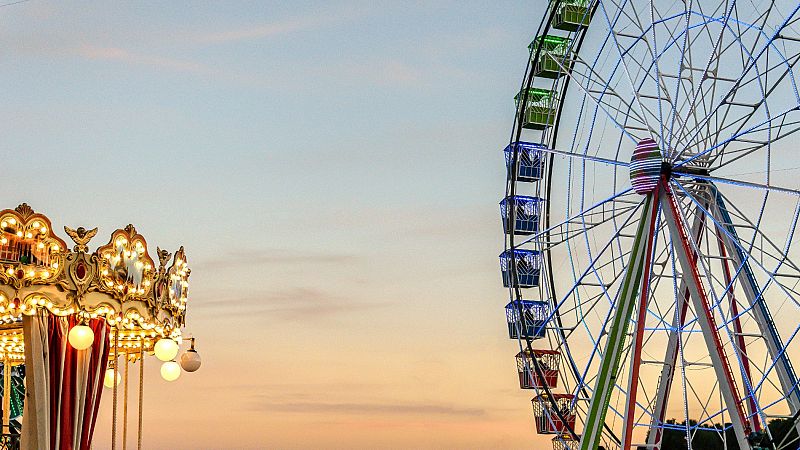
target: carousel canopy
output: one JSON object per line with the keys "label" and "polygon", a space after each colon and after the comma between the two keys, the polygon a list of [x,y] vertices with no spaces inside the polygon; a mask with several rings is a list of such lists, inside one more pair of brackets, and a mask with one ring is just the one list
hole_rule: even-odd
{"label": "carousel canopy", "polygon": [[[91,253],[89,244],[99,230],[63,227],[74,244],[71,248],[55,234],[50,219],[34,211],[25,203],[12,210],[0,210],[0,321],[6,324],[0,328],[15,328],[23,314],[30,315],[44,309],[57,316],[74,316],[80,322],[95,318],[105,319],[118,340],[118,347],[111,352],[138,353],[140,345],[151,351],[155,342],[162,338],[180,339],[185,317],[190,270],[182,247],[172,254],[157,247],[155,261],[150,255],[147,242],[132,225],[114,231],[107,242]],[[24,345],[5,330],[3,339],[10,345],[0,345],[1,358],[22,361]]]}

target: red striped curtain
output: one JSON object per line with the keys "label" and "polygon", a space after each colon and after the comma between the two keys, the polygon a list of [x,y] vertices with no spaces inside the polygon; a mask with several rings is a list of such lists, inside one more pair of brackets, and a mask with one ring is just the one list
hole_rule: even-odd
{"label": "red striped curtain", "polygon": [[46,312],[39,312],[35,315],[22,317],[25,345],[26,385],[27,390],[24,410],[21,443],[23,449],[78,450],[90,450],[103,384],[103,380],[109,352],[109,327],[103,319],[93,319],[86,324],[94,331],[94,341],[91,348],[79,351],[68,344],[68,331],[77,323],[74,317],[59,317]]}

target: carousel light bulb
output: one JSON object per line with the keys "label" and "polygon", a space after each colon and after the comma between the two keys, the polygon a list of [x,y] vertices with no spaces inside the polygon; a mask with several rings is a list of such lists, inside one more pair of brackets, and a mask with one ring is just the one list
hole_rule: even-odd
{"label": "carousel light bulb", "polygon": [[85,325],[77,325],[71,329],[68,336],[69,343],[77,350],[84,350],[92,346],[94,338],[94,334],[91,328]]}
{"label": "carousel light bulb", "polygon": [[162,378],[169,382],[177,380],[180,376],[181,368],[177,362],[173,361],[167,361],[162,364],[160,371]]}
{"label": "carousel light bulb", "polygon": [[[115,383],[114,382],[114,368],[108,368],[105,373],[104,380],[104,386],[108,388],[113,388]],[[116,385],[120,385],[119,384],[121,380],[121,376],[119,372],[117,372],[116,381]]]}
{"label": "carousel light bulb", "polygon": [[[163,338],[156,342],[154,347],[154,351],[157,358],[162,361],[167,362],[175,358],[178,352],[179,348],[178,344],[174,340],[167,338]],[[162,367],[162,374],[163,372],[163,365]]]}

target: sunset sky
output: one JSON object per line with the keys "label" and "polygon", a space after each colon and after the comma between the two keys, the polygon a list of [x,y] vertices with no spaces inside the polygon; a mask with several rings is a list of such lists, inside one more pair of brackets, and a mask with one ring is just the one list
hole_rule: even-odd
{"label": "sunset sky", "polygon": [[[104,244],[113,230],[132,222],[154,247],[185,247],[192,270],[187,331],[196,336],[204,367],[170,384],[160,379],[155,359],[146,362],[144,448],[538,448],[550,440],[534,436],[529,393],[516,388],[515,342],[506,339],[503,309],[508,297],[501,285],[496,256],[503,247],[497,204],[503,194],[505,174],[502,153],[513,118],[513,98],[526,64],[527,50],[546,2],[441,1],[437,2],[58,2],[35,0],[11,5],[0,0],[0,154],[2,158],[2,210],[26,202],[52,219],[55,227],[100,227],[94,246]],[[94,448],[110,448],[110,394],[106,391]]]}

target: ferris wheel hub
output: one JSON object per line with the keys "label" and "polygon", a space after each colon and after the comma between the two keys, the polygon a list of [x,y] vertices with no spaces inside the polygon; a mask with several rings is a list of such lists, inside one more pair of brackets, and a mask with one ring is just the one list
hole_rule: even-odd
{"label": "ferris wheel hub", "polygon": [[671,165],[663,160],[662,154],[656,142],[651,138],[647,138],[640,141],[637,145],[632,157],[629,168],[632,187],[638,194],[645,195],[654,191],[662,174],[666,173],[671,175]]}

